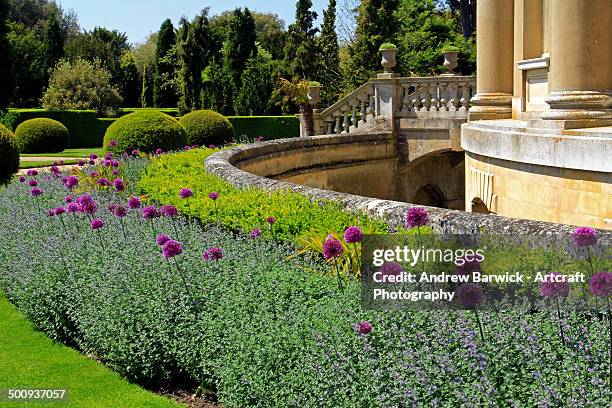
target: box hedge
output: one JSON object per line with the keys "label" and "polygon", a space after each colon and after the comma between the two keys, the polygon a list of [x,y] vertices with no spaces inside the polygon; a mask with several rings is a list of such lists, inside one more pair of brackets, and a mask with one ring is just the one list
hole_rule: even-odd
{"label": "box hedge", "polygon": [[300,127],[298,118],[294,116],[232,116],[227,118],[234,128],[235,133],[238,140],[248,139],[253,140],[262,135],[265,140],[269,140],[296,137],[299,137],[299,131]]}
{"label": "box hedge", "polygon": [[69,131],[61,122],[47,118],[33,118],[25,121],[19,124],[15,131],[15,135],[18,147],[21,153],[54,153],[63,151],[69,146]]}
{"label": "box hedge", "polygon": [[11,131],[1,124],[0,125],[0,156],[3,160],[0,160],[0,184],[7,183],[11,179],[13,174],[17,172],[19,165],[19,154],[15,137]]}
{"label": "box hedge", "polygon": [[188,144],[201,146],[220,145],[231,143],[235,138],[234,130],[230,122],[222,115],[216,112],[208,110],[197,110],[189,113],[180,118],[179,122],[183,125],[187,133],[188,139]]}

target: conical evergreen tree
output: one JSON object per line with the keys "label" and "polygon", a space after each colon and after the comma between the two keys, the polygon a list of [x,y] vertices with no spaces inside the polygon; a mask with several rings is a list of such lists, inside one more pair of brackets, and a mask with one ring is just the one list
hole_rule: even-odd
{"label": "conical evergreen tree", "polygon": [[12,60],[13,62],[13,51],[10,43],[7,37],[8,29],[6,22],[10,7],[9,0],[0,0],[0,79],[0,110],[8,105],[13,95],[14,75]]}
{"label": "conical evergreen tree", "polygon": [[319,45],[321,52],[321,57],[322,65],[319,77],[323,86],[322,93],[322,97],[324,105],[330,105],[336,101],[340,92],[340,84],[342,77],[340,70],[338,37],[336,31],[336,0],[330,0],[327,9],[323,12],[324,18],[319,41]]}
{"label": "conical evergreen tree", "polygon": [[56,64],[64,55],[64,44],[65,40],[58,16],[55,12],[52,12],[46,22],[43,39],[44,62],[46,74],[45,77],[48,78],[48,71],[53,68]]}
{"label": "conical evergreen tree", "polygon": [[288,40],[285,50],[286,60],[294,79],[303,79],[314,80],[318,79],[320,62],[318,57],[319,53],[318,45],[315,36],[318,31],[314,26],[314,22],[317,17],[317,13],[310,10],[312,6],[312,0],[298,0],[296,6],[296,15],[295,22],[289,26],[288,33]]}
{"label": "conical evergreen tree", "polygon": [[121,83],[121,95],[123,99],[123,106],[128,107],[135,107],[139,104],[140,90],[140,80],[137,66],[132,52],[126,52],[121,59],[121,68],[122,72]]}
{"label": "conical evergreen tree", "polygon": [[178,97],[175,89],[171,84],[175,73],[176,59],[176,55],[173,48],[176,42],[176,35],[175,30],[170,19],[166,19],[162,24],[159,31],[155,54],[155,69],[153,94],[154,104],[157,107],[173,107],[177,105]]}

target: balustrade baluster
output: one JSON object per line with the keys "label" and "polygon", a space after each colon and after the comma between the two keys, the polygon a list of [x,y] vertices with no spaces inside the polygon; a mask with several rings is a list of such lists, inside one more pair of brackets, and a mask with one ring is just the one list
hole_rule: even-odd
{"label": "balustrade baluster", "polygon": [[327,135],[332,135],[333,133],[333,121],[326,121],[327,125]]}
{"label": "balustrade baluster", "polygon": [[356,110],[357,112],[358,101],[356,100],[354,100],[351,105],[352,105],[351,125],[352,126],[356,129],[357,127],[358,129],[357,117]]}
{"label": "balustrade baluster", "polygon": [[433,111],[437,111],[439,107],[438,105],[440,96],[439,95],[439,90],[440,88],[438,83],[435,83],[430,85],[430,92],[431,96],[430,103],[430,110]]}
{"label": "balustrade baluster", "polygon": [[369,98],[369,102],[367,110],[368,119],[373,118],[375,113],[375,98],[373,90],[370,94]]}
{"label": "balustrade baluster", "polygon": [[367,93],[364,98],[364,96],[360,96],[360,119],[357,127],[361,127],[366,121],[366,110],[365,103],[366,105]]}
{"label": "balustrade baluster", "polygon": [[350,125],[349,124],[349,120],[348,111],[344,111],[343,114],[343,123],[342,127],[343,129],[341,133],[349,133],[349,129]]}
{"label": "balustrade baluster", "polygon": [[335,115],[336,117],[336,121],[335,125],[334,134],[340,134],[342,130],[340,122],[340,115]]}
{"label": "balustrade baluster", "polygon": [[439,98],[440,104],[439,111],[445,112],[449,110],[448,109],[447,105],[448,101],[449,83],[441,83],[439,88],[440,96],[440,100]]}

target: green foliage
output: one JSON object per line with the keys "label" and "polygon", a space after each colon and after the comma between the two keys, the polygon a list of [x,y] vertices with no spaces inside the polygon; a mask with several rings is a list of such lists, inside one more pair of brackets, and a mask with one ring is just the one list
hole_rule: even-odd
{"label": "green foliage", "polygon": [[381,44],[395,40],[399,22],[394,13],[398,6],[399,0],[364,0],[359,4],[355,40],[349,47],[349,59],[345,74],[345,80],[349,87],[354,88],[366,82],[378,72],[381,71],[379,49]]}
{"label": "green foliage", "polygon": [[231,98],[226,98],[226,93],[231,92],[231,79],[224,71],[221,65],[215,61],[212,61],[202,72],[202,90],[200,95],[201,105],[204,108],[224,113],[230,112],[233,108],[228,104],[231,102]]}
{"label": "green foliage", "polygon": [[273,104],[272,95],[275,88],[276,67],[274,62],[260,54],[257,57],[249,59],[241,76],[242,85],[238,93],[233,97],[234,111],[239,115],[263,115],[271,112],[275,110],[275,105]]}
{"label": "green foliage", "polygon": [[234,139],[234,130],[230,122],[222,115],[216,112],[208,110],[199,110],[189,113],[181,118],[179,122],[185,129],[187,136],[187,145],[194,145],[205,146],[214,145],[221,145],[229,143]]}
{"label": "green foliage", "polygon": [[43,49],[45,73],[46,75],[50,70],[54,68],[57,63],[64,55],[64,45],[65,39],[60,24],[59,18],[56,13],[52,13],[46,21],[43,39]]}
{"label": "green foliage", "polygon": [[12,46],[7,36],[8,30],[6,18],[8,15],[10,8],[9,0],[0,0],[0,79],[0,109],[7,107],[12,98],[14,91],[13,87],[15,77],[14,72],[13,61],[14,55]]}
{"label": "green foliage", "polygon": [[176,89],[174,87],[174,76],[177,64],[176,55],[176,35],[175,30],[170,19],[166,19],[162,24],[160,28],[155,51],[155,71],[153,93],[153,102],[155,107],[172,107],[176,106],[178,101]]}
{"label": "green foliage", "polygon": [[[11,22],[8,37],[14,52],[13,64],[21,69],[14,70],[15,82],[15,91],[13,100],[10,106],[21,107],[21,106],[28,107],[39,106],[40,102],[46,82],[47,74],[45,70],[43,44],[32,28],[28,27],[21,23]],[[5,69],[3,65],[0,70]]]}
{"label": "green foliage", "polygon": [[323,84],[321,96],[324,106],[329,106],[336,102],[339,98],[342,79],[342,74],[340,68],[340,62],[338,38],[336,31],[336,0],[329,0],[328,7],[324,12],[324,17],[320,36],[318,39],[319,47],[321,51],[321,71],[319,76]]}
{"label": "green foliage", "polygon": [[[181,124],[174,118],[156,110],[140,110],[122,117],[118,119],[108,127],[104,137],[104,148],[108,151],[112,151],[117,153],[130,152],[135,149],[145,153],[152,152],[159,148],[165,151],[173,150],[184,146],[187,141],[185,130]],[[114,148],[109,146],[111,140],[117,141],[117,145]]]}
{"label": "green foliage", "polygon": [[228,119],[233,127],[238,140],[254,141],[257,137],[262,136],[266,140],[285,138],[299,137],[299,119],[294,116],[229,116]]}
{"label": "green foliage", "polygon": [[379,50],[397,49],[397,46],[395,44],[391,43],[384,43],[380,46]]}
{"label": "green foliage", "polygon": [[139,105],[140,89],[140,82],[138,70],[133,54],[130,52],[126,52],[121,59],[121,67],[123,75],[122,75],[120,83],[121,95],[123,99],[124,106],[135,107]]}
{"label": "green foliage", "polygon": [[18,125],[15,131],[15,136],[20,153],[26,153],[61,152],[69,146],[69,131],[63,124],[55,120],[47,118],[37,118],[24,121]]}
{"label": "green foliage", "polygon": [[289,26],[288,35],[288,40],[285,49],[285,57],[289,64],[293,79],[318,79],[320,69],[318,56],[320,52],[315,36],[318,31],[314,26],[314,22],[317,17],[317,13],[309,10],[312,8],[312,0],[297,0],[295,22]]}
{"label": "green foliage", "polygon": [[[345,211],[338,202],[311,202],[309,198],[295,192],[287,191],[268,192],[262,189],[249,188],[242,190],[232,186],[221,179],[206,172],[201,164],[215,150],[205,149],[198,149],[171,155],[165,155],[155,160],[141,181],[140,186],[151,199],[167,204],[173,204],[186,214],[198,217],[205,222],[216,222],[216,216],[213,201],[208,198],[209,192],[216,191],[221,195],[217,202],[219,219],[222,225],[235,230],[250,231],[254,228],[260,228],[266,236],[273,236],[286,240],[298,240],[324,236],[330,233],[342,234],[345,228],[350,225],[360,225],[365,233],[386,232],[388,228],[384,222],[369,218],[362,214],[356,215]],[[191,188],[195,197],[182,201],[178,193],[181,188]],[[266,223],[267,217],[275,217],[277,221],[272,231]]]}
{"label": "green foliage", "polygon": [[0,125],[0,157],[2,158],[0,161],[0,185],[7,183],[11,180],[12,176],[16,173],[19,167],[19,151],[15,137],[11,131],[1,124]]}
{"label": "green foliage", "polygon": [[110,84],[110,75],[106,69],[102,68],[99,61],[90,62],[82,59],[78,59],[73,62],[61,60],[52,72],[48,88],[43,97],[43,108],[50,110],[86,110],[91,109],[95,110],[101,115],[110,115],[118,107],[122,100],[116,88]]}

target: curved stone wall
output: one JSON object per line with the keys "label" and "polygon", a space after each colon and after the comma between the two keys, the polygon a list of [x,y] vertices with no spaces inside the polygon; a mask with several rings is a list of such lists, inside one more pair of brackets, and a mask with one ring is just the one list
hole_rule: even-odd
{"label": "curved stone wall", "polygon": [[[305,195],[314,200],[333,200],[339,202],[349,211],[362,211],[367,214],[384,219],[392,229],[404,225],[405,214],[414,204],[334,191],[276,179],[273,177],[297,177],[296,174],[314,166],[340,166],[349,167],[354,159],[357,166],[371,165],[368,154],[371,150],[374,161],[388,159],[393,141],[389,134],[371,135],[355,135],[318,136],[290,139],[282,139],[261,143],[235,147],[220,151],[210,156],[205,162],[206,170],[239,188],[245,188],[251,186],[270,190],[289,189]],[[427,207],[435,231],[445,233],[471,233],[482,231],[493,233],[525,235],[531,234],[549,236],[555,241],[557,234],[570,235],[574,227],[567,225],[534,221],[431,207]],[[362,154],[352,157],[342,148],[342,144],[355,144],[350,150]],[[372,184],[382,184],[383,178],[369,178],[366,182]],[[606,242],[610,241],[612,236],[609,232],[601,231],[602,237]],[[280,157],[291,158],[292,160],[280,161]],[[307,154],[308,159],[299,158]],[[366,145],[372,145],[368,150]]]}

